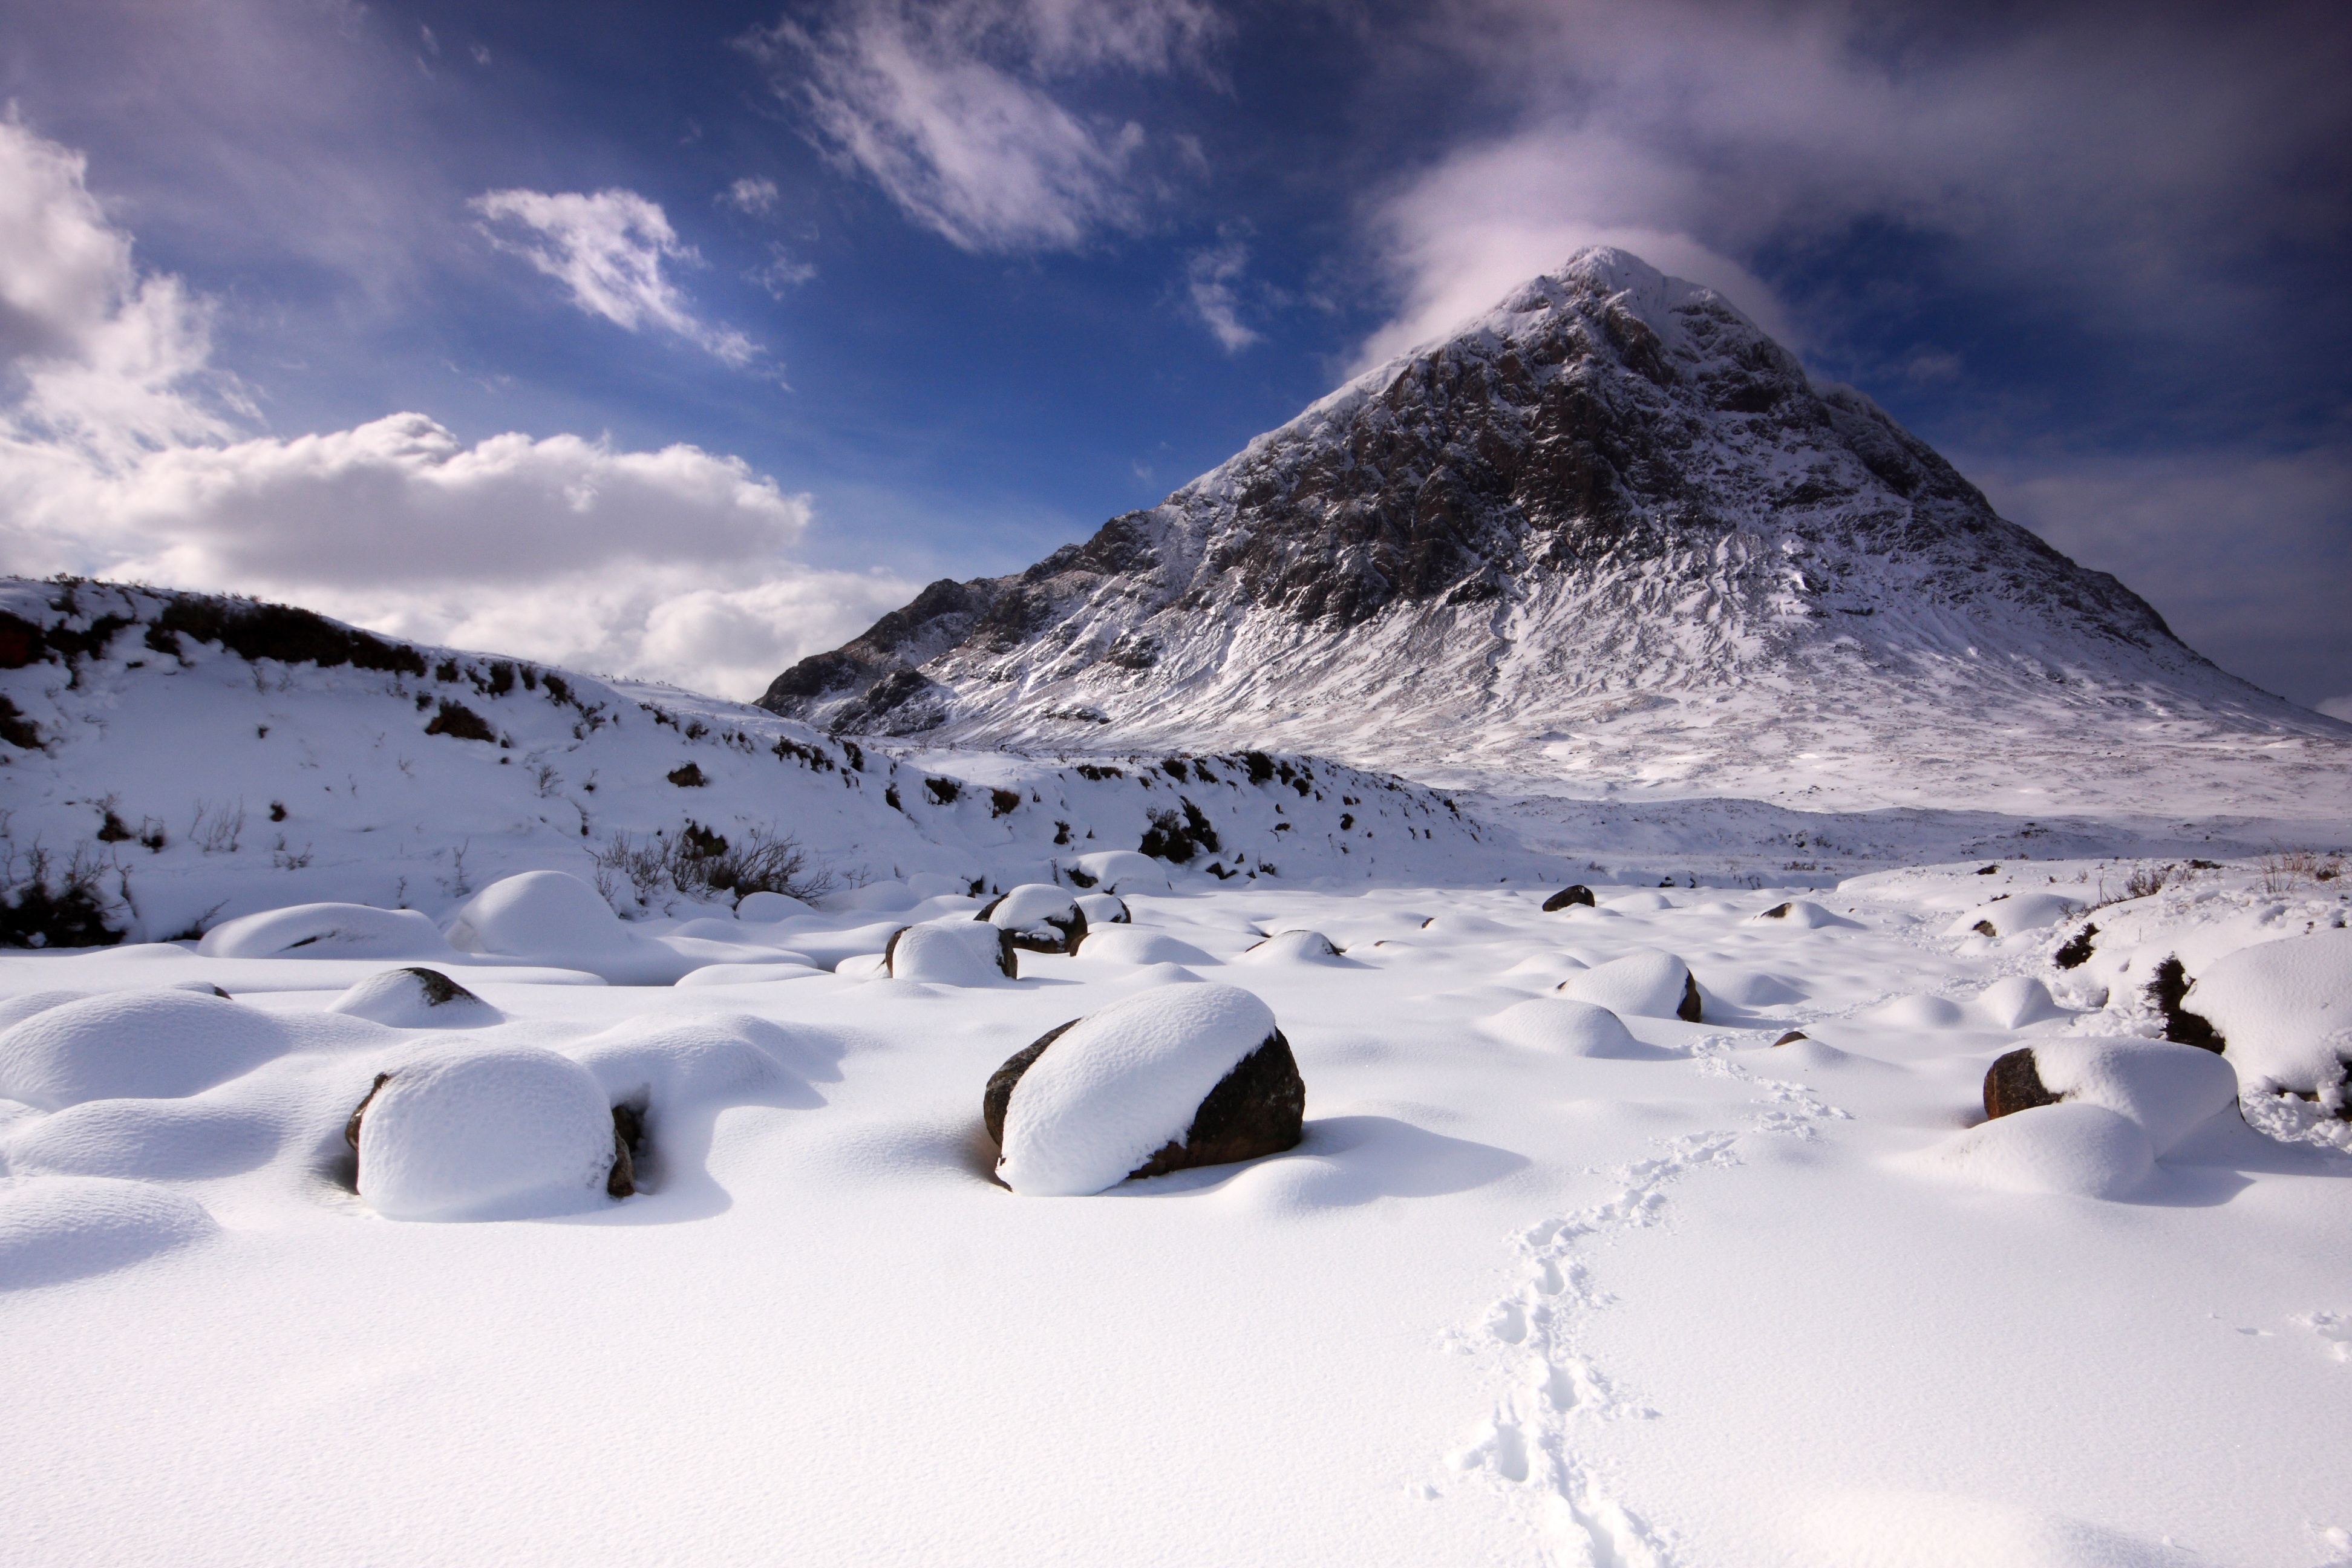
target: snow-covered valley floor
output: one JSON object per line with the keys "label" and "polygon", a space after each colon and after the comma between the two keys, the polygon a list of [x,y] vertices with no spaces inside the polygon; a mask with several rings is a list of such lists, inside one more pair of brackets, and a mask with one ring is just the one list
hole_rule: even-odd
{"label": "snow-covered valley floor", "polygon": [[[1290,889],[1143,876],[1121,888],[1133,924],[1097,924],[1076,956],[1020,952],[1018,979],[958,986],[871,975],[888,933],[911,922],[968,923],[979,900],[884,884],[780,921],[640,921],[625,935],[814,959],[709,970],[678,985],[604,984],[612,932],[549,927],[529,968],[382,931],[331,958],[205,956],[188,942],[1,960],[0,1154],[0,1319],[10,1417],[0,1428],[0,1560],[19,1563],[903,1563],[2319,1564],[2352,1556],[2352,1123],[2249,1088],[2245,1105],[2053,1106],[1984,1123],[1986,1068],[2012,1047],[2158,1034],[2141,987],[2166,954],[2203,973],[2232,950],[2292,941],[2339,968],[2346,880],[2184,868],[2160,893],[2090,910],[2132,868],[2044,859],[1882,872],[1828,889],[1597,889],[1601,908],[1539,909],[1553,887]],[[1306,1080],[1306,1138],[1293,1152],[1061,1198],[1020,1196],[992,1181],[982,1089],[997,1064],[1056,1024],[1193,977],[1251,991],[1273,1009]],[[645,1112],[637,1190],[452,1223],[387,1219],[354,1191],[344,1123],[376,1079],[450,1046],[551,1048]],[[363,1001],[328,1010],[367,977],[422,961],[488,1003],[442,1029]],[[1688,963],[1702,1020],[1594,971],[1662,951]],[[1613,1002],[1623,1038],[1559,1000],[1561,987]],[[2101,931],[2074,969],[2052,957],[2087,921]]]}

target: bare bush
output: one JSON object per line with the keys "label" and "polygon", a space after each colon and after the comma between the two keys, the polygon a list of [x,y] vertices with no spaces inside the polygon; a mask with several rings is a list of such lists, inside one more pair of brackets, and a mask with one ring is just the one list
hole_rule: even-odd
{"label": "bare bush", "polygon": [[731,838],[688,818],[680,830],[640,837],[618,832],[595,855],[597,888],[613,902],[625,882],[636,903],[649,903],[674,893],[700,899],[719,892],[740,898],[757,891],[772,891],[801,899],[814,899],[831,889],[835,880],[830,872],[811,866],[807,851],[792,836],[760,827],[740,830]]}
{"label": "bare bush", "polygon": [[2336,879],[2341,875],[2343,857],[2339,854],[2324,855],[2307,848],[2264,855],[2257,863],[2263,890],[2274,895],[2289,893],[2305,883],[2320,883]]}
{"label": "bare bush", "polygon": [[11,850],[5,862],[5,892],[0,894],[0,945],[32,948],[110,946],[121,942],[125,931],[110,922],[106,902],[100,890],[101,876],[110,868],[79,847],[62,867],[37,841],[22,854]]}
{"label": "bare bush", "polygon": [[2167,885],[2177,868],[2168,864],[2162,866],[2136,868],[2126,882],[2125,896],[2126,900],[2137,900],[2154,896]]}
{"label": "bare bush", "polygon": [[241,799],[232,806],[226,803],[215,804],[200,798],[196,803],[187,837],[205,854],[236,853],[246,824],[246,813]]}

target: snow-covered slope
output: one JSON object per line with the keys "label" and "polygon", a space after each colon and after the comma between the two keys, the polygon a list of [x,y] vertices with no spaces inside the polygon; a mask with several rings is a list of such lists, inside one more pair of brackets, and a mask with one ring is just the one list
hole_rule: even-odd
{"label": "snow-covered slope", "polygon": [[632,876],[617,848],[670,858],[690,826],[724,839],[737,858],[790,837],[803,854],[795,886],[835,889],[927,873],[964,885],[1064,880],[1086,855],[1151,847],[1177,878],[1494,879],[1517,857],[1433,791],[1299,756],[1139,757],[1075,763],[979,752],[903,761],[745,706],[656,687],[378,638],[297,609],[134,588],[0,580],[0,849],[9,857],[0,915],[37,881],[57,893],[73,875],[106,906],[110,926],[138,940],[181,936],[250,911],[326,900],[448,913],[473,889],[522,869],[554,868],[602,883],[626,915],[707,914],[691,895],[731,904],[721,891]]}
{"label": "snow-covered slope", "polygon": [[1996,514],[1977,489],[1858,392],[1811,384],[1799,363],[1718,296],[1604,247],[1584,251],[1453,337],[1358,378],[1151,510],[1126,515],[1015,576],[936,584],[843,649],[808,658],[776,679],[761,705],[839,732],[920,733],[936,743],[1033,747],[1278,745],[1467,784],[1507,774],[1520,789],[1638,787],[1770,798],[1811,792],[1819,805],[2049,808],[2053,792],[2108,810],[2178,811],[2179,780],[2200,778],[2209,811],[2343,787],[2352,731],[2231,678],[2177,640],[2154,611],[2110,575],[2084,569]]}

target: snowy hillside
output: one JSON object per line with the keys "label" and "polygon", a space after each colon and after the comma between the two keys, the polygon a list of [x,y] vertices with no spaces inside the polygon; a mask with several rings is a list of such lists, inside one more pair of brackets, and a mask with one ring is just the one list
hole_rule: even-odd
{"label": "snowy hillside", "polygon": [[[1055,880],[1087,854],[1153,846],[1179,878],[1492,879],[1516,857],[1432,791],[1298,756],[1139,757],[1074,763],[974,752],[902,760],[740,704],[484,656],[388,642],[297,610],[149,590],[9,581],[0,586],[0,845],[11,858],[5,889],[77,880],[102,902],[110,926],[137,941],[187,934],[248,911],[322,900],[447,912],[473,890],[513,871],[548,868],[598,880],[630,916],[702,915],[734,902],[732,879],[769,887],[797,846],[793,889],[815,892],[926,873],[964,886]],[[688,888],[645,875],[651,857],[687,875]]]}
{"label": "snowy hillside", "polygon": [[1527,285],[1457,335],[1357,379],[1151,510],[1127,515],[1015,576],[936,584],[843,649],[808,658],[776,679],[761,705],[836,731],[920,734],[936,744],[1034,747],[1280,745],[1412,774],[1520,791],[1736,795],[1862,809],[1900,805],[2039,811],[2062,795],[2099,812],[2286,811],[2342,817],[2352,805],[2352,730],[2246,686],[2179,643],[2149,607],[2110,576],[2083,569],[2000,517],[1950,466],[1857,392],[1811,384],[1799,363],[1713,291],[1661,275],[1623,251],[1593,248]]}

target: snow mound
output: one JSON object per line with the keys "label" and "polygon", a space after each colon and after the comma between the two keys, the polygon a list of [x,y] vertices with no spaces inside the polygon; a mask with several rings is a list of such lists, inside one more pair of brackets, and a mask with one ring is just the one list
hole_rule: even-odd
{"label": "snow mound", "polygon": [[1203,951],[1163,931],[1126,926],[1091,926],[1081,952],[1086,959],[1138,965],[1164,964],[1214,964],[1220,962]]}
{"label": "snow mound", "polygon": [[27,1018],[69,1002],[79,1000],[93,994],[85,991],[58,989],[38,991],[0,999],[0,1032],[9,1028]]}
{"label": "snow mound", "polygon": [[430,969],[410,967],[385,971],[355,984],[325,1008],[326,1012],[359,1017],[392,1027],[419,1029],[486,1027],[504,1021],[504,1014],[445,974]]}
{"label": "snow mound", "polygon": [[1973,1007],[1997,1027],[2014,1030],[2032,1023],[2064,1016],[2064,1010],[2060,1007],[2041,981],[2025,976],[2010,976],[1991,983],[1974,999]]}
{"label": "snow mound", "polygon": [[[721,1014],[684,1020],[647,1017],[630,1020],[570,1047],[572,1058],[597,1080],[604,1104],[628,1104],[639,1111],[648,1142],[657,1149],[675,1117],[690,1110],[754,1099],[775,1099],[778,1089],[804,1090],[807,1077],[828,1076],[840,1049],[809,1028],[779,1024],[745,1014]],[[611,1122],[606,1117],[606,1157],[610,1157]]]}
{"label": "snow mound", "polygon": [[819,908],[828,912],[896,913],[910,909],[920,900],[906,882],[898,880],[881,880],[826,895],[819,900]]}
{"label": "snow mound", "polygon": [[277,1020],[239,1004],[193,991],[171,989],[104,994],[47,1009],[0,1034],[0,1094],[51,1111],[87,1100],[120,1098],[173,1098],[192,1095],[236,1077],[290,1048],[289,1035]]}
{"label": "snow mound", "polygon": [[2236,1103],[2238,1077],[2222,1058],[2197,1047],[2137,1039],[2060,1039],[2039,1042],[2032,1047],[2035,1071],[2044,1088],[2069,1102],[2097,1106],[2124,1116],[2144,1131],[2156,1155],[2166,1154],[2209,1118]]}
{"label": "snow mound", "polygon": [[1166,892],[1173,887],[1165,865],[1135,850],[1108,850],[1081,855],[1068,864],[1093,880],[1092,890],[1108,894]]}
{"label": "snow mound", "polygon": [[1090,931],[1097,926],[1131,923],[1131,913],[1124,900],[1114,895],[1100,893],[1087,893],[1076,896],[1075,902],[1087,918]]}
{"label": "snow mound", "polygon": [[694,968],[720,958],[696,959],[630,931],[593,887],[566,872],[541,869],[507,878],[490,885],[460,908],[448,929],[448,942],[457,950],[587,970],[618,984],[668,984]]}
{"label": "snow mound", "polygon": [[1837,1496],[1808,1510],[1802,1521],[1803,1561],[1813,1568],[2195,1568],[2196,1561],[2174,1547],[2141,1541],[2063,1516],[2045,1514],[2006,1504],[1949,1494],[1870,1492]]}
{"label": "snow mound", "polygon": [[1275,1015],[1258,996],[1235,987],[1204,983],[1158,986],[1116,1002],[1070,1026],[1031,1065],[1014,1088],[1005,1114],[1003,1144],[996,1172],[1010,1188],[1025,1195],[1086,1195],[1113,1187],[1168,1143],[1183,1138],[1206,1096],[1240,1062],[1276,1033]]}
{"label": "snow mound", "polygon": [[2352,931],[2326,931],[2242,949],[2219,960],[2196,980],[2184,1005],[2210,1020],[2227,1042],[2226,1057],[2251,1089],[2315,1093],[2343,1079],[2345,1059],[2352,1057]]}
{"label": "snow mound", "polygon": [[1947,937],[1961,937],[1975,933],[1979,922],[1991,924],[1997,940],[2041,930],[2071,918],[2081,907],[2078,901],[2045,892],[2025,892],[1980,904],[1960,914],[1944,929]]}
{"label": "snow mound", "polygon": [[2130,1194],[2152,1174],[2154,1155],[2150,1140],[2138,1123],[2117,1111],[2093,1103],[2065,1102],[2027,1110],[1982,1123],[1925,1152],[1927,1165],[1970,1184],[2011,1192],[2113,1198]]}
{"label": "snow mound", "polygon": [[1790,900],[1750,917],[1752,923],[1811,930],[1835,927],[1855,927],[1857,922],[1833,914],[1819,904],[1807,900]]}
{"label": "snow mound", "polygon": [[804,978],[825,973],[810,964],[788,959],[783,962],[752,964],[725,963],[706,965],[688,972],[676,983],[680,986],[698,986],[761,983]]}
{"label": "snow mound", "polygon": [[360,904],[323,902],[292,906],[240,917],[220,924],[205,933],[196,947],[200,956],[225,958],[303,958],[346,959],[455,958],[456,951],[426,916],[414,910],[384,910]]}
{"label": "snow mound", "polygon": [[7,1143],[9,1167],[15,1171],[156,1180],[201,1180],[241,1173],[268,1163],[278,1152],[282,1139],[278,1126],[251,1111],[185,1100],[107,1099],[86,1101],[35,1121]]}
{"label": "snow mound", "polygon": [[1964,1026],[1970,1019],[1962,1005],[1945,997],[1924,994],[1900,995],[1870,1010],[1864,1016],[1875,1021],[1902,1027],[1916,1029],[1950,1029]]}
{"label": "snow mound", "polygon": [[1654,912],[1675,909],[1676,905],[1664,893],[1653,889],[1648,889],[1610,899],[1601,907],[1622,914]]}
{"label": "snow mound", "polygon": [[1254,964],[1305,963],[1332,965],[1349,963],[1335,944],[1320,931],[1292,929],[1272,934],[1238,955],[1237,962]]}
{"label": "snow mound", "polygon": [[0,1289],[18,1289],[58,1283],[107,1272],[218,1234],[220,1228],[205,1206],[192,1198],[147,1183],[95,1177],[57,1176],[23,1181],[0,1193]]}
{"label": "snow mound", "polygon": [[757,891],[745,896],[738,902],[734,913],[739,921],[756,923],[773,923],[814,913],[813,907],[801,900],[774,891]]}
{"label": "snow mound", "polygon": [[891,977],[964,987],[1001,986],[1008,983],[1001,927],[971,921],[951,921],[908,927],[892,938],[887,952],[887,972]]}
{"label": "snow mound", "polygon": [[1654,1053],[1636,1041],[1614,1012],[1587,1002],[1554,997],[1539,997],[1515,1005],[1482,1021],[1485,1030],[1517,1046],[1554,1054],[1582,1057],[1634,1057]]}
{"label": "snow mound", "polygon": [[1759,971],[1737,969],[1722,970],[1711,968],[1707,994],[1743,1007],[1764,1007],[1790,1005],[1807,1000],[1810,994],[1803,985],[1781,976]]}
{"label": "snow mound", "polygon": [[570,1212],[601,1204],[615,1148],[611,1106],[594,1074],[577,1062],[540,1047],[469,1042],[425,1053],[408,1060],[377,1090],[364,1110],[358,1142],[359,1193],[379,1213],[398,1219],[437,1220],[512,1217]]}
{"label": "snow mound", "polygon": [[1631,953],[1570,977],[1558,989],[1569,998],[1606,1008],[1617,1015],[1671,1018],[1682,1016],[1693,983],[1689,967],[1679,958],[1655,949]]}

